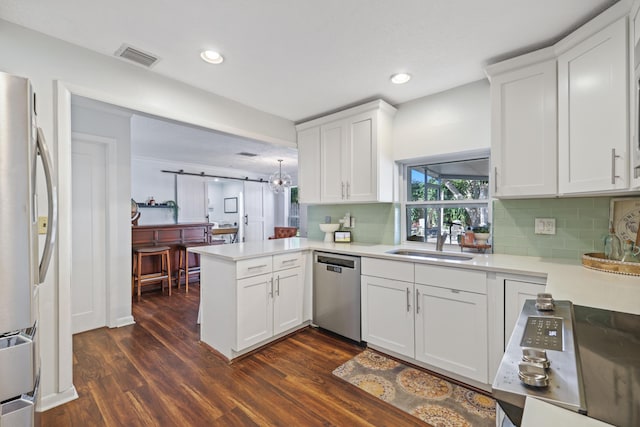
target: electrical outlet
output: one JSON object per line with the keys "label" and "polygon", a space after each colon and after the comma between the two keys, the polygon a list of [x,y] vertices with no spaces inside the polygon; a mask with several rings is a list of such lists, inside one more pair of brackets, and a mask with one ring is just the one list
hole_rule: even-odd
{"label": "electrical outlet", "polygon": [[48,221],[48,217],[44,216],[39,216],[38,219],[38,234],[45,234],[47,233]]}
{"label": "electrical outlet", "polygon": [[535,218],[534,232],[535,234],[556,235],[556,218]]}

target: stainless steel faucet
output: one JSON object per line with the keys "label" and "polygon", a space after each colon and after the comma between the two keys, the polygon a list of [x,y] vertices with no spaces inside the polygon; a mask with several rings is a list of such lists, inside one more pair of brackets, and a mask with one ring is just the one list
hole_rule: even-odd
{"label": "stainless steel faucet", "polygon": [[445,242],[447,237],[448,237],[448,233],[446,232],[442,232],[442,234],[437,235],[436,246],[436,250],[439,251],[443,251],[443,246]]}

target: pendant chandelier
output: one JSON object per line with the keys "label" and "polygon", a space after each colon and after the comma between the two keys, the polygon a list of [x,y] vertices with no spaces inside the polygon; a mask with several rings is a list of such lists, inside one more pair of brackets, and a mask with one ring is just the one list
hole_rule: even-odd
{"label": "pendant chandelier", "polygon": [[284,189],[290,187],[292,183],[292,179],[290,175],[286,172],[282,173],[282,161],[284,160],[279,159],[279,171],[274,172],[269,178],[269,186],[271,190],[275,193],[279,193],[284,191]]}

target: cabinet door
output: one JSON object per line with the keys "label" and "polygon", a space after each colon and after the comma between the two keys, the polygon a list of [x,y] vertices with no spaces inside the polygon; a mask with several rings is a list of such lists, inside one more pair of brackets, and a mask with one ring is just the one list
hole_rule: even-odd
{"label": "cabinet door", "polygon": [[279,271],[274,273],[274,290],[273,309],[274,335],[288,330],[301,324],[302,322],[303,295],[302,291],[303,287],[303,282],[302,269],[300,267]]}
{"label": "cabinet door", "polygon": [[344,167],[343,174],[345,182],[345,199],[356,202],[377,200],[377,153],[376,142],[374,138],[375,120],[374,113],[369,112],[353,118],[347,121],[347,136],[344,153]]}
{"label": "cabinet door", "polygon": [[425,285],[416,285],[416,359],[432,365],[484,383],[488,382],[487,307],[487,295]]}
{"label": "cabinet door", "polygon": [[[237,281],[237,320],[236,347],[234,350],[239,351],[244,349],[271,337],[273,333],[273,279],[271,274],[262,275],[243,279]],[[225,327],[225,325],[218,325],[218,327]]]}
{"label": "cabinet door", "polygon": [[346,134],[345,129],[345,121],[337,121],[321,126],[320,171],[321,189],[321,199],[323,203],[329,203],[342,202],[345,198],[346,184],[342,175],[344,158],[343,153]]}
{"label": "cabinet door", "polygon": [[629,163],[628,150],[628,136],[627,21],[623,18],[559,56],[558,60],[559,152],[559,193],[595,192],[627,188]]}
{"label": "cabinet door", "polygon": [[413,293],[414,285],[410,283],[362,275],[361,279],[362,309],[362,332],[363,340],[380,347],[410,357],[414,357],[414,326]]}
{"label": "cabinet door", "polygon": [[537,64],[493,77],[491,83],[492,119],[492,134],[491,157],[493,165],[494,197],[539,196],[555,195],[557,191],[557,148],[556,59]]}
{"label": "cabinet door", "polygon": [[320,166],[321,162],[320,153],[320,126],[316,126],[299,132],[297,137],[298,143],[298,186],[300,203],[316,203],[320,201]]}
{"label": "cabinet door", "polygon": [[536,299],[538,293],[544,292],[545,284],[540,284],[511,280],[504,280],[505,292],[505,309],[504,343],[505,348],[508,343],[519,316],[526,299]]}

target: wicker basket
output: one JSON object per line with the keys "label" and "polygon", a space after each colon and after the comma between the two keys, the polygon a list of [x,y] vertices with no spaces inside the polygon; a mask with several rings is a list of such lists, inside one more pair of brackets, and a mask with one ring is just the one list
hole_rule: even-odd
{"label": "wicker basket", "polygon": [[587,253],[582,256],[582,263],[584,267],[595,270],[618,274],[640,276],[640,263],[625,262],[607,259],[604,253]]}

